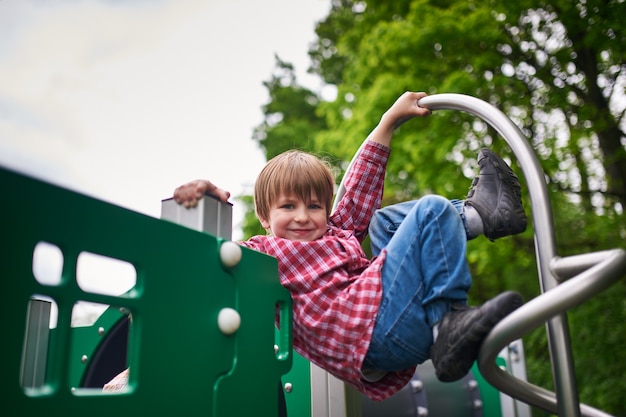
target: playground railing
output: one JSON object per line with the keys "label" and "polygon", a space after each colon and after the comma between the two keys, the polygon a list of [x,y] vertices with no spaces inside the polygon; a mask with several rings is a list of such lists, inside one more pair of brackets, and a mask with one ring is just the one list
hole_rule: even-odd
{"label": "playground railing", "polygon": [[[459,94],[438,94],[423,98],[419,103],[433,110],[447,109],[463,111],[481,118],[495,129],[505,140],[517,158],[525,177],[530,197],[539,277],[542,294],[530,301],[507,317],[494,328],[483,344],[478,361],[480,372],[495,387],[513,397],[540,408],[563,416],[608,416],[604,412],[579,403],[566,311],[593,297],[626,274],[626,252],[621,248],[561,258],[556,253],[553,219],[543,170],[532,148],[517,126],[497,108],[477,98]],[[504,347],[545,322],[547,329],[555,387],[555,393],[515,378],[500,369],[494,362],[498,352]]]}

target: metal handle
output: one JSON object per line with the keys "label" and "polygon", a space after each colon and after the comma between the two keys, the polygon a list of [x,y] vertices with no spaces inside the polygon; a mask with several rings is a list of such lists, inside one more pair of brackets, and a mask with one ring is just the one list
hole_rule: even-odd
{"label": "metal handle", "polygon": [[[458,94],[441,94],[425,97],[418,103],[433,110],[448,109],[463,111],[477,116],[493,127],[505,140],[519,161],[528,187],[531,204],[539,278],[543,294],[530,301],[506,318],[493,329],[483,343],[478,361],[481,374],[495,387],[515,398],[560,415],[580,416],[582,411],[585,416],[608,416],[603,412],[579,403],[574,371],[569,333],[565,311],[593,297],[623,276],[626,264],[626,253],[620,249],[588,255],[583,255],[561,259],[556,256],[553,220],[547,188],[541,166],[532,148],[519,129],[506,115],[492,105],[474,97]],[[548,334],[556,394],[515,378],[499,369],[495,362],[497,355],[506,345],[546,322]],[[559,285],[558,271],[562,274],[580,272],[576,277],[565,283]]]}
{"label": "metal handle", "polygon": [[[512,341],[521,337],[559,313],[566,311],[590,299],[608,287],[624,275],[626,267],[626,252],[620,248],[613,250],[553,259],[552,268],[555,272],[585,269],[576,276],[530,301],[505,318],[492,330],[483,343],[478,360],[480,372],[493,386],[515,398],[553,413],[570,416],[572,412],[578,412],[578,403],[567,405],[575,409],[568,414],[560,410],[565,407],[561,398],[549,391],[513,377],[500,369],[495,362],[499,351]],[[582,416],[603,417],[610,415],[581,403]],[[555,374],[555,383],[565,384],[561,375]],[[590,266],[589,260],[595,262]],[[555,342],[553,337],[551,343]]]}
{"label": "metal handle", "polygon": [[[534,151],[517,126],[500,110],[481,99],[461,94],[437,94],[421,98],[419,104],[432,110],[458,110],[477,116],[494,128],[507,143],[520,163],[529,192],[535,240],[535,247],[542,294],[524,305],[500,322],[490,333],[483,343],[478,360],[481,373],[493,386],[512,397],[554,413],[574,417],[582,415],[593,417],[607,417],[606,413],[580,403],[576,386],[567,318],[565,311],[593,297],[623,276],[626,270],[626,251],[619,249],[564,258],[557,257],[552,212],[543,171]],[[547,323],[547,328],[556,394],[516,378],[499,369],[495,362],[498,353],[507,345],[543,323]],[[338,189],[333,210],[345,191],[343,179]],[[354,162],[363,145],[362,144],[346,171],[351,169]],[[559,285],[566,277],[571,279]]]}

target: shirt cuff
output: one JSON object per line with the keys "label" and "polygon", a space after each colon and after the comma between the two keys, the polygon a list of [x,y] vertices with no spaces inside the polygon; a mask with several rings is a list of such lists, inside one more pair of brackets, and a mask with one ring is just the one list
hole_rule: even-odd
{"label": "shirt cuff", "polygon": [[362,152],[365,151],[363,155],[369,158],[377,159],[382,158],[386,161],[388,159],[391,152],[391,148],[387,146],[377,142],[367,139],[363,147]]}

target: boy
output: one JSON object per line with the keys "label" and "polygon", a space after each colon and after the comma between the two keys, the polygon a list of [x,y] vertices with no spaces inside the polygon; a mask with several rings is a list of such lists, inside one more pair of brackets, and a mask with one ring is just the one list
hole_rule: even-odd
{"label": "boy", "polygon": [[[507,164],[489,150],[482,150],[479,156],[480,173],[473,183],[466,201],[452,201],[433,195],[381,209],[384,176],[394,129],[413,117],[430,115],[430,111],[417,103],[426,93],[406,92],[388,109],[368,138],[345,181],[346,191],[334,212],[330,213],[335,181],[326,165],[316,157],[300,151],[288,151],[269,161],[258,177],[254,192],[256,214],[269,235],[252,237],[240,244],[278,258],[280,283],[290,291],[293,301],[295,351],[375,400],[383,400],[402,388],[411,378],[418,364],[432,358],[438,379],[445,381],[459,380],[469,372],[484,338],[499,321],[522,304],[521,296],[514,292],[503,293],[478,308],[466,306],[471,279],[465,255],[466,241],[483,233],[491,240],[526,230],[526,218],[521,203],[519,182]],[[173,199],[187,207],[194,206],[205,192],[227,201],[230,194],[206,180],[197,180],[178,187]],[[375,257],[368,260],[361,247],[361,242],[369,232]]]}

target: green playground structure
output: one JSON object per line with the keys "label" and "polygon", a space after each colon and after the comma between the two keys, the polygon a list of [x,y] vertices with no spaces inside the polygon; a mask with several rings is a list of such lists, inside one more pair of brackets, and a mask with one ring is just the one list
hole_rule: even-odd
{"label": "green playground structure", "polygon": [[[507,141],[521,165],[530,193],[540,282],[543,293],[497,324],[483,344],[477,364],[461,382],[441,383],[436,379],[430,362],[420,365],[410,383],[390,399],[374,403],[292,351],[290,294],[279,284],[276,259],[231,243],[231,206],[206,196],[195,210],[183,209],[170,199],[163,200],[161,220],[147,216],[0,167],[0,183],[11,200],[4,205],[2,220],[5,254],[0,265],[4,331],[0,381],[6,415],[33,416],[136,416],[140,415],[348,417],[441,416],[531,417],[531,407],[567,417],[609,415],[579,402],[565,312],[609,287],[626,274],[626,251],[618,249],[560,258],[556,253],[551,210],[541,168],[533,150],[509,118],[489,104],[475,98],[457,94],[442,94],[425,97],[422,104],[434,110],[447,109],[468,112],[486,121]],[[546,323],[555,382],[554,394],[527,381],[522,336]],[[120,391],[104,392],[101,387],[125,369],[129,369],[128,384]],[[123,271],[129,278],[120,284],[117,271]],[[274,324],[278,314],[280,330]]]}
{"label": "green playground structure", "polygon": [[[276,259],[239,247],[241,258],[236,265],[225,266],[219,254],[228,241],[172,223],[142,215],[2,169],[0,179],[5,192],[23,202],[5,207],[2,223],[3,236],[8,240],[2,266],[2,314],[4,324],[2,372],[4,376],[1,385],[6,410],[17,410],[16,415],[88,416],[155,415],[217,416],[254,415],[261,409],[268,415],[278,415],[277,383],[291,367],[291,299],[277,279]],[[114,307],[118,319],[122,308],[124,320],[132,320],[128,334],[127,364],[130,368],[129,388],[121,394],[103,394],[100,388],[81,387],[77,363],[88,362],[93,351],[82,353],[76,362],[72,356],[84,336],[71,326],[72,312],[77,302],[90,302]],[[81,287],[76,266],[85,252],[129,263],[136,271],[136,283],[132,289],[118,296],[90,292]],[[41,242],[59,251],[62,265],[57,282],[45,283],[33,274],[33,255]],[[218,318],[224,309],[236,313],[241,321],[237,332],[231,333],[220,329]],[[54,331],[48,330],[50,303],[42,298],[51,299],[59,311]],[[277,345],[274,322],[277,305],[284,325]],[[98,325],[105,335],[117,318],[104,316]]]}

